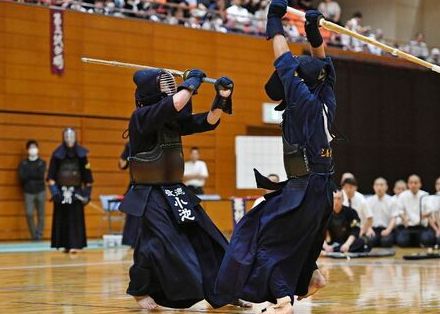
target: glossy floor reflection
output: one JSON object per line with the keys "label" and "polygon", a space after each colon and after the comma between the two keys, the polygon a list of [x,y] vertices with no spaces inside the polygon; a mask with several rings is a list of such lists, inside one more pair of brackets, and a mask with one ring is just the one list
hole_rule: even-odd
{"label": "glossy floor reflection", "polygon": [[[109,250],[87,250],[76,256],[65,255],[59,252],[7,253],[0,254],[0,313],[122,313],[141,312],[131,298],[124,294],[128,280],[127,272],[131,262],[131,251],[124,249],[113,249]],[[328,279],[328,286],[311,299],[295,303],[295,313],[440,313],[440,260],[404,261],[401,257],[403,253],[414,252],[400,250],[394,258],[338,260],[323,258],[319,261],[322,270]],[[202,303],[189,310],[181,311],[169,310],[155,311],[155,313],[201,313],[205,312],[224,313],[253,313],[232,307],[211,311]]]}

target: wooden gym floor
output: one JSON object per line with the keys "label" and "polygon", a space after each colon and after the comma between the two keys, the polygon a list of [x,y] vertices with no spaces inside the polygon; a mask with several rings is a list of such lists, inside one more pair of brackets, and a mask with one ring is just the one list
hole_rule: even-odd
{"label": "wooden gym floor", "polygon": [[[0,254],[0,313],[132,313],[141,312],[131,298],[125,294],[127,283],[127,272],[131,262],[132,251],[125,249],[89,249],[77,255],[71,256],[56,251]],[[335,260],[322,257],[319,262],[322,270],[328,279],[328,286],[311,299],[295,303],[295,313],[440,313],[440,260],[404,261],[400,256],[413,250],[399,250],[397,256],[392,258],[370,259]],[[209,311],[204,304],[199,304],[189,310],[161,310],[156,313],[251,313],[252,311],[228,307],[213,311]]]}

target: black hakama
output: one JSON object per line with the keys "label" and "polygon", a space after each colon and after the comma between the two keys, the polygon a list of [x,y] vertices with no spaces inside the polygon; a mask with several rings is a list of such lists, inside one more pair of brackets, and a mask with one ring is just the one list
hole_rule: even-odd
{"label": "black hakama", "polygon": [[66,250],[73,249],[81,249],[87,246],[86,230],[84,212],[84,206],[80,201],[76,200],[69,204],[54,203],[51,243],[51,248],[65,248]]}

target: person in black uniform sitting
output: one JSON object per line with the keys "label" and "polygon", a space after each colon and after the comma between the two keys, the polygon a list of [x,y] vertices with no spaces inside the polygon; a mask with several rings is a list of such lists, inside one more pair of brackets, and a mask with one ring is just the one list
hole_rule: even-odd
{"label": "person in black uniform sitting", "polygon": [[328,225],[327,238],[323,245],[323,249],[327,252],[341,252],[345,253],[350,252],[367,252],[371,250],[364,239],[359,237],[360,229],[360,219],[356,211],[353,209],[342,205],[343,203],[343,195],[341,191],[336,191],[333,196],[334,204],[333,212],[329,219]]}

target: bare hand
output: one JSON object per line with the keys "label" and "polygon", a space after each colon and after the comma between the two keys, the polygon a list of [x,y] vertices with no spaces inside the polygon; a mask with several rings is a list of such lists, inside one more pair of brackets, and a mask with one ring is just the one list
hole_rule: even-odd
{"label": "bare hand", "polygon": [[333,247],[329,245],[325,245],[324,248],[325,252],[328,252],[329,253],[334,251]]}
{"label": "bare hand", "polygon": [[390,233],[391,232],[387,229],[385,229],[381,231],[381,236],[388,236]]}
{"label": "bare hand", "polygon": [[341,252],[345,253],[349,251],[349,245],[345,244],[341,246],[340,249]]}
{"label": "bare hand", "polygon": [[375,236],[375,233],[373,229],[371,228],[367,230],[366,235],[367,237],[371,237],[370,238]]}

